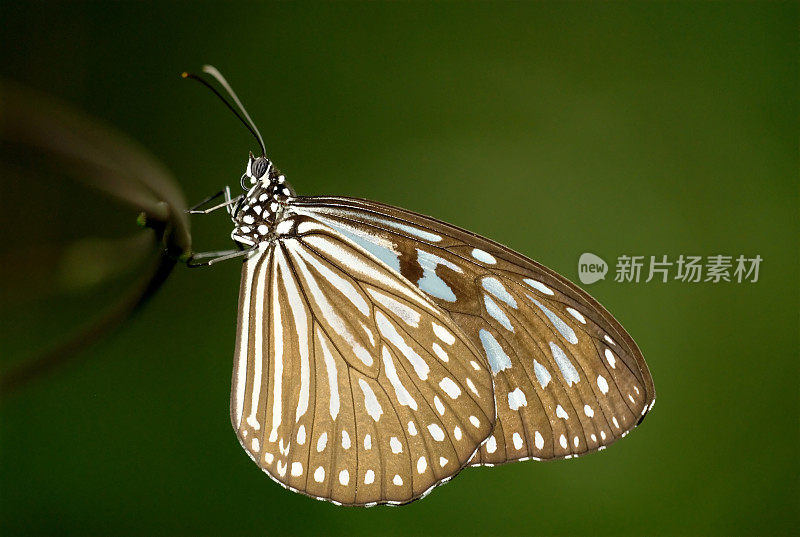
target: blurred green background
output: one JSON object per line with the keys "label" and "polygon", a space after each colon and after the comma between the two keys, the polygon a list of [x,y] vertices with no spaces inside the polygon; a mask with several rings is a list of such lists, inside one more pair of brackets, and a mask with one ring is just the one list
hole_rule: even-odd
{"label": "blurred green background", "polygon": [[[178,269],[142,312],[66,366],[4,401],[0,412],[0,534],[270,535],[785,535],[798,533],[798,65],[798,3],[426,4],[22,3],[0,2],[0,76],[61,98],[137,139],[172,171],[191,202],[239,180],[254,140],[210,94],[178,74],[212,62],[228,77],[264,134],[269,154],[301,194],[339,194],[370,198],[429,214],[498,240],[577,281],[577,258],[588,250],[613,263],[618,255],[760,255],[764,258],[758,283],[615,283],[612,277],[586,288],[621,321],[642,348],[655,380],[658,402],[642,427],[604,453],[564,462],[514,464],[492,469],[470,469],[422,501],[401,508],[343,509],[285,491],[265,477],[243,453],[230,426],[228,406],[240,264],[231,261],[208,270]],[[27,223],[76,221],[100,236],[107,230],[134,229],[135,214],[91,207],[66,189],[33,191],[18,177],[3,177],[4,245],[40,240]],[[4,300],[0,353],[19,358],[97,307],[95,298],[55,297],[45,300]],[[193,220],[196,249],[227,249],[230,222],[222,215]],[[59,213],[15,213],[14,196],[62,201]]]}

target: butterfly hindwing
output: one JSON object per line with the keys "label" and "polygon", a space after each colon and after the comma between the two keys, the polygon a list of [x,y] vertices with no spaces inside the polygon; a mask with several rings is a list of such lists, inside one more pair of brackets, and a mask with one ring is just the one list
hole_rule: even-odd
{"label": "butterfly hindwing", "polygon": [[231,403],[231,418],[242,445],[258,465],[280,484],[309,495],[347,505],[409,502],[456,474],[470,459],[495,426],[493,386],[486,360],[443,310],[399,274],[378,263],[356,243],[309,217],[294,217],[291,230],[278,239],[263,243],[244,263]]}
{"label": "butterfly hindwing", "polygon": [[639,348],[618,322],[596,301],[571,282],[543,266],[492,241],[428,217],[370,201],[347,198],[313,197],[295,199],[292,211],[311,216],[356,243],[428,295],[442,310],[446,311],[468,340],[485,355],[493,375],[497,416],[497,425],[471,464],[498,464],[515,460],[567,458],[603,448],[635,427],[651,408],[655,397],[653,382]]}

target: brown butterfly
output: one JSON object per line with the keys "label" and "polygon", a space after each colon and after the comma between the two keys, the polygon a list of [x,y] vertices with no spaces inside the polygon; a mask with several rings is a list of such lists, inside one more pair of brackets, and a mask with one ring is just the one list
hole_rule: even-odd
{"label": "brown butterfly", "polygon": [[[281,485],[313,497],[345,505],[403,504],[419,498],[469,465],[492,465],[529,459],[544,460],[573,457],[605,448],[637,426],[655,403],[654,383],[638,346],[617,321],[594,299],[562,276],[500,244],[438,220],[376,202],[354,198],[298,196],[269,159],[251,155],[241,182],[245,193],[232,198],[227,188],[225,202],[199,213],[225,207],[235,226],[231,236],[238,250],[196,255],[193,262],[207,264],[244,255],[231,403],[231,419],[242,446],[258,466]],[[241,115],[223,99],[263,146],[259,132],[220,73],[208,65],[203,70],[218,81],[238,105]],[[184,75],[199,80],[223,98],[208,82],[194,75]]]}

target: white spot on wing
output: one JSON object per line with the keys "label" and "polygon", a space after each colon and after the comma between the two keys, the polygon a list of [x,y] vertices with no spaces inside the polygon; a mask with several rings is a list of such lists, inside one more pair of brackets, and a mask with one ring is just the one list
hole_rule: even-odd
{"label": "white spot on wing", "polygon": [[434,396],[434,405],[437,411],[442,416],[445,412],[445,408],[443,404],[438,396]]}
{"label": "white spot on wing", "polygon": [[603,394],[607,394],[609,390],[609,388],[608,384],[606,380],[602,375],[598,375],[597,380],[597,384],[599,388]]}
{"label": "white spot on wing", "polygon": [[390,442],[391,451],[395,454],[398,454],[402,452],[402,445],[397,437],[391,437]]}
{"label": "white spot on wing", "polygon": [[339,476],[339,481],[341,485],[346,486],[349,484],[349,471],[346,469],[340,471]]}
{"label": "white spot on wing", "polygon": [[440,442],[444,440],[445,436],[442,430],[439,425],[434,423],[435,424],[429,424],[427,427],[431,435],[435,440]]}
{"label": "white spot on wing", "polygon": [[559,403],[556,408],[556,416],[563,419],[567,420],[569,419],[569,415],[567,413]]}
{"label": "white spot on wing", "polygon": [[523,444],[523,440],[518,432],[514,432],[512,438],[513,443],[514,447],[518,450],[522,448]]}
{"label": "white spot on wing", "polygon": [[298,462],[293,462],[291,466],[291,475],[295,477],[302,475],[303,471],[302,463]]}
{"label": "white spot on wing", "polygon": [[496,264],[496,259],[490,254],[480,249],[474,248],[471,253],[472,257],[482,262],[489,264]]}
{"label": "white spot on wing", "polygon": [[615,369],[616,360],[614,356],[614,355],[610,349],[605,349],[604,354],[609,364],[612,368],[613,369]]}
{"label": "white spot on wing", "polygon": [[477,396],[479,396],[479,394],[472,380],[468,377],[467,376],[466,381],[467,385],[472,392]]}
{"label": "white spot on wing", "polygon": [[450,331],[436,323],[437,322],[432,322],[432,327],[435,334],[438,338],[448,345],[452,345],[455,341],[455,337]]}
{"label": "white spot on wing", "polygon": [[527,278],[523,280],[523,281],[535,289],[545,294],[553,296],[554,292],[548,287],[542,283],[536,280]]}
{"label": "white spot on wing", "polygon": [[543,437],[539,431],[535,431],[534,439],[536,448],[540,450],[544,447],[544,441]]}
{"label": "white spot on wing", "polygon": [[525,395],[523,391],[518,387],[513,390],[513,391],[508,393],[508,403],[509,407],[512,411],[516,411],[518,409],[523,406],[527,406],[527,400]]}
{"label": "white spot on wing", "polygon": [[584,408],[584,412],[587,417],[591,418],[594,416],[594,412],[591,406],[585,403]]}
{"label": "white spot on wing", "polygon": [[534,372],[540,385],[542,389],[546,388],[551,380],[551,376],[545,367],[538,362],[539,361],[534,360]]}
{"label": "white spot on wing", "polygon": [[496,439],[494,435],[491,435],[485,444],[487,452],[491,454],[495,452],[497,448],[497,444]]}
{"label": "white spot on wing", "polygon": [[442,348],[437,342],[432,343],[432,348],[434,352],[441,361],[445,362],[449,362],[449,356]]}
{"label": "white spot on wing", "polygon": [[567,307],[566,309],[568,313],[572,316],[577,320],[583,324],[586,324],[586,321],[584,317],[581,313],[574,309],[570,307]]}
{"label": "white spot on wing", "polygon": [[439,384],[440,388],[452,399],[456,399],[460,396],[461,392],[460,388],[452,379],[448,377],[444,377]]}
{"label": "white spot on wing", "polygon": [[378,401],[376,396],[369,384],[363,379],[359,377],[359,384],[364,396],[365,406],[368,414],[372,417],[375,422],[378,422],[383,412],[382,408]]}
{"label": "white spot on wing", "polygon": [[316,448],[318,452],[322,452],[325,448],[327,444],[327,432],[323,432],[318,439]]}
{"label": "white spot on wing", "polygon": [[325,472],[324,468],[321,466],[316,469],[314,474],[314,478],[316,482],[320,483],[324,480],[325,476]]}

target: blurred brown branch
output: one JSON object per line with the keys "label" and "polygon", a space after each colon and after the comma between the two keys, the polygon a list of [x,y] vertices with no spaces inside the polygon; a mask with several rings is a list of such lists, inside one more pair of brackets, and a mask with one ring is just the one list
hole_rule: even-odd
{"label": "blurred brown branch", "polygon": [[[89,189],[103,194],[131,208],[131,228],[136,230],[137,222],[150,230],[122,239],[82,237],[65,245],[54,245],[30,236],[24,250],[40,253],[25,259],[12,259],[7,265],[22,267],[29,287],[38,286],[37,292],[90,291],[127,273],[140,272],[114,302],[98,318],[43,353],[6,368],[0,377],[0,396],[6,397],[12,392],[64,363],[78,351],[119,325],[160,287],[178,260],[186,259],[191,253],[191,234],[183,194],[167,170],[135,142],[117,131],[44,95],[4,82],[0,86],[0,167],[5,178],[38,173],[53,181],[69,178]],[[48,262],[31,270],[37,259]],[[23,256],[20,251],[12,251],[12,256]],[[99,221],[96,228],[105,229]]]}

